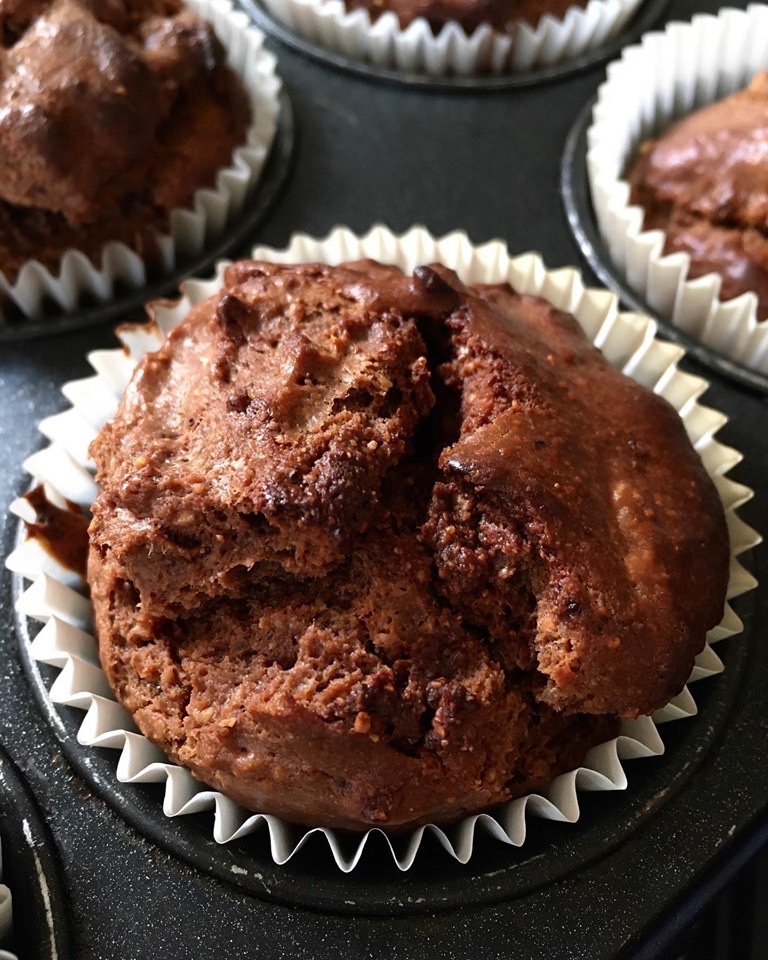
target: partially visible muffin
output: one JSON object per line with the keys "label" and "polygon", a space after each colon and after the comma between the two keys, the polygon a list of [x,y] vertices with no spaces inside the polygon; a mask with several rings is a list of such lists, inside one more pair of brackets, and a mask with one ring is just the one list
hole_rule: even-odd
{"label": "partially visible muffin", "polygon": [[728,573],[728,535],[719,499],[675,412],[662,400],[613,369],[585,339],[573,318],[506,285],[467,288],[444,266],[421,267],[411,276],[369,261],[332,267],[244,261],[227,268],[222,291],[193,309],[158,352],[143,359],[116,416],[92,445],[101,492],[93,506],[89,572],[101,660],[110,683],[145,735],[199,777],[249,807],[303,823],[359,829],[447,821],[545,786],[555,774],[580,764],[588,748],[615,733],[616,719],[654,710],[680,691],[709,628],[721,619]]}
{"label": "partially visible muffin", "polygon": [[366,8],[374,20],[388,9],[395,13],[403,29],[419,17],[425,18],[436,32],[448,22],[458,22],[469,34],[483,24],[487,24],[502,33],[513,33],[519,23],[524,22],[536,27],[543,16],[547,15],[562,19],[570,7],[584,8],[588,0],[344,0],[348,9]]}
{"label": "partially visible muffin", "polygon": [[564,64],[601,47],[627,24],[643,0],[449,0],[263,0],[267,11],[291,32],[350,61],[401,74],[406,78],[414,74],[455,79],[522,73],[537,75],[540,70]]}
{"label": "partially visible muffin", "polygon": [[630,202],[645,209],[644,229],[662,229],[665,233],[665,253],[685,252],[690,257],[689,279],[715,272],[722,276],[720,299],[727,300],[751,290],[758,295],[758,319],[768,319],[768,182],[764,173],[768,162],[768,72],[758,73],[747,88],[693,112],[674,123],[655,140],[643,144],[629,166],[626,176],[631,186]]}
{"label": "partially visible muffin", "polygon": [[37,0],[5,0],[0,5],[0,270],[11,282],[22,265],[33,258],[54,269],[66,248],[80,249],[94,260],[108,240],[123,241],[151,262],[157,258],[157,233],[168,229],[170,211],[190,204],[197,188],[213,184],[217,171],[230,162],[234,148],[243,141],[251,114],[241,82],[224,63],[224,52],[210,25],[176,0]]}

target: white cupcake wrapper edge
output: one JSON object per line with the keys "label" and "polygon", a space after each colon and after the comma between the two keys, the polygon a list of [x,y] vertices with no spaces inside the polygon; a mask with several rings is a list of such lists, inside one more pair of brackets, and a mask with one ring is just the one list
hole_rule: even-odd
{"label": "white cupcake wrapper edge", "polygon": [[468,34],[458,22],[446,23],[435,35],[425,18],[418,18],[403,29],[394,13],[386,12],[373,22],[367,9],[347,10],[342,0],[263,0],[269,13],[288,28],[305,39],[355,60],[386,68],[438,77],[449,75],[470,77],[481,73],[502,74],[552,66],[596,48],[618,33],[636,11],[642,0],[590,0],[586,7],[570,7],[563,19],[545,15],[535,27],[519,22],[513,34],[503,34],[484,24]]}

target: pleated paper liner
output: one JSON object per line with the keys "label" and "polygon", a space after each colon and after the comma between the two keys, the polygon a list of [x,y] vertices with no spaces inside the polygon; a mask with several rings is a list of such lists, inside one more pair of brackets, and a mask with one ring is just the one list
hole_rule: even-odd
{"label": "pleated paper liner", "polygon": [[614,39],[636,14],[644,0],[590,0],[585,7],[572,6],[562,18],[545,15],[535,27],[520,20],[511,33],[502,33],[485,24],[468,33],[458,22],[448,22],[435,33],[423,16],[402,29],[396,15],[389,10],[373,20],[366,9],[348,10],[341,0],[248,0],[246,6],[252,11],[264,10],[274,21],[295,36],[356,64],[410,77],[445,78],[494,77],[548,70],[589,55]]}
{"label": "pleated paper liner", "polygon": [[[228,64],[243,80],[253,115],[244,143],[235,150],[230,164],[219,171],[215,185],[197,190],[192,207],[171,212],[169,234],[157,237],[164,274],[169,274],[202,257],[206,249],[218,241],[247,206],[267,162],[278,127],[281,86],[274,56],[263,48],[264,35],[250,23],[246,13],[235,9],[231,0],[186,0],[189,8],[212,23],[226,51]],[[34,260],[25,263],[13,283],[0,272],[0,298],[4,305],[0,313],[0,337],[59,330],[57,317],[69,314],[67,327],[79,324],[71,315],[83,304],[106,303],[124,296],[124,292],[145,287],[148,282],[147,266],[141,256],[123,243],[113,242],[104,245],[98,264],[78,250],[65,251],[55,271]],[[100,319],[96,311],[94,322]]]}
{"label": "pleated paper liner", "polygon": [[631,311],[650,315],[656,321],[663,336],[681,345],[688,356],[733,381],[754,390],[768,394],[768,375],[726,356],[685,331],[649,305],[638,292],[630,287],[624,271],[613,261],[597,225],[587,172],[587,134],[592,122],[593,100],[584,107],[574,123],[566,140],[561,161],[561,192],[567,218],[582,253],[597,278],[617,294],[624,306]]}
{"label": "pleated paper liner", "polygon": [[[742,459],[740,453],[717,442],[714,436],[728,418],[698,402],[708,383],[677,368],[683,349],[655,339],[655,323],[642,315],[619,313],[615,296],[606,291],[585,288],[578,272],[570,268],[548,271],[536,253],[511,258],[501,241],[473,247],[465,234],[456,231],[437,240],[419,226],[399,237],[379,226],[361,238],[341,227],[322,240],[296,235],[287,250],[254,249],[253,257],[282,262],[320,261],[332,263],[368,257],[412,271],[417,265],[437,261],[452,267],[466,283],[509,281],[520,292],[538,294],[572,314],[612,364],[667,399],[680,414],[689,437],[720,493],[731,537],[729,601],[756,586],[737,558],[760,540],[756,533],[738,518],[737,509],[753,495],[749,489],[727,478],[728,471]],[[86,711],[77,737],[83,748],[104,747],[116,750],[115,778],[124,784],[159,783],[164,786],[163,810],[169,818],[212,810],[212,837],[222,845],[266,825],[274,863],[286,863],[314,833],[321,833],[339,870],[350,871],[359,863],[373,830],[352,839],[333,830],[296,828],[271,815],[248,812],[171,762],[138,732],[124,709],[116,702],[99,664],[85,585],[76,575],[64,569],[32,539],[23,539],[6,564],[31,583],[17,601],[19,616],[44,623],[28,650],[32,658],[60,670],[50,688],[50,701]],[[132,324],[120,332],[125,349],[95,351],[88,356],[95,375],[66,385],[62,390],[71,407],[39,424],[49,444],[26,460],[23,466],[35,483],[45,483],[50,499],[67,499],[87,509],[98,492],[86,449],[102,425],[113,415],[136,362],[197,303],[220,288],[223,264],[213,279],[186,281],[180,302],[159,304],[155,309],[159,330]],[[688,687],[654,716],[621,722],[620,736],[589,751],[584,766],[557,777],[543,795],[528,795],[486,814],[471,816],[447,828],[429,825],[387,842],[399,870],[408,870],[416,859],[425,833],[433,835],[451,856],[464,864],[471,858],[478,829],[509,845],[524,845],[529,816],[571,823],[578,821],[580,791],[623,791],[628,785],[624,760],[662,755],[664,748],[658,725],[695,715],[697,707]],[[728,602],[721,623],[709,633],[707,646],[697,658],[689,683],[720,672],[724,667],[711,645],[742,630],[741,622]],[[31,519],[30,505],[22,497],[11,506],[18,517]]]}
{"label": "pleated paper liner", "polygon": [[687,254],[663,255],[664,236],[661,230],[643,230],[643,209],[629,204],[629,184],[622,178],[628,162],[643,141],[661,132],[671,121],[747,85],[757,71],[768,68],[768,49],[763,41],[768,31],[768,6],[754,3],[745,10],[723,8],[718,15],[696,15],[690,23],[670,23],[663,32],[646,33],[640,44],[624,49],[621,59],[608,66],[606,81],[600,87],[588,135],[587,172],[598,228],[612,261],[624,275],[627,283],[656,313],[722,356],[768,377],[768,321],[758,322],[756,296],[750,292],[728,301],[719,300],[720,278],[715,272],[689,281],[690,260]]}

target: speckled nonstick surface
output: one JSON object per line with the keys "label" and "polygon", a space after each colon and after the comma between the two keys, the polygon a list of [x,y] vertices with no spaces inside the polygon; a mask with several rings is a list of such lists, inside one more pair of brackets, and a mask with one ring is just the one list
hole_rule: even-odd
{"label": "speckled nonstick surface", "polygon": [[10,889],[13,902],[13,929],[10,940],[2,943],[2,947],[13,951],[22,960],[46,960],[53,957],[63,960],[73,957],[70,933],[70,907],[65,895],[57,849],[27,785],[4,750],[0,749],[0,838],[2,842],[2,881]]}
{"label": "speckled nonstick surface", "polygon": [[[700,717],[668,727],[666,757],[629,763],[629,791],[587,797],[578,825],[531,821],[530,838],[520,850],[485,840],[467,866],[458,865],[432,842],[411,872],[399,874],[384,847],[367,849],[361,868],[343,876],[314,839],[284,868],[273,865],[260,834],[220,848],[212,844],[207,817],[168,821],[159,814],[158,788],[115,785],[109,752],[79,747],[74,735],[80,715],[66,708],[51,708],[29,661],[20,653],[9,574],[0,591],[0,738],[30,787],[50,830],[50,849],[60,862],[75,957],[82,958],[206,957],[313,958],[589,958],[658,956],[768,838],[768,610],[762,588],[737,605],[747,625],[743,635],[718,646],[727,672],[696,685]],[[330,66],[280,43],[272,42],[293,108],[296,136],[294,164],[278,203],[238,248],[245,251],[252,240],[280,247],[295,230],[322,236],[339,223],[361,233],[378,221],[399,232],[420,221],[436,235],[461,227],[477,242],[501,237],[513,252],[539,250],[549,267],[584,264],[567,221],[560,193],[560,168],[567,134],[604,75],[599,66],[528,88],[447,90],[387,83]],[[42,443],[36,427],[41,418],[64,408],[61,383],[90,373],[84,357],[89,349],[114,346],[111,318],[86,329],[0,344],[1,444],[0,500],[7,504],[27,483],[20,463]],[[740,515],[763,534],[768,530],[765,479],[768,474],[768,414],[765,396],[691,360],[686,366],[713,382],[704,400],[731,418],[718,437],[746,454],[731,476],[757,490]],[[762,583],[768,574],[768,551],[763,544],[751,553],[748,566]],[[673,0],[663,17],[688,19],[697,8],[684,0]],[[3,512],[2,551],[13,547],[16,523]]]}

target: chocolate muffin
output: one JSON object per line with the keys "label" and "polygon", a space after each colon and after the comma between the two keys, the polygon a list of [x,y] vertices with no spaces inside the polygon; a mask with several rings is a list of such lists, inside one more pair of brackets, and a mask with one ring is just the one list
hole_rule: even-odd
{"label": "chocolate muffin", "polygon": [[74,247],[96,260],[106,241],[122,241],[159,268],[158,232],[167,231],[171,210],[190,205],[197,189],[214,183],[216,172],[230,162],[235,146],[243,141],[251,114],[240,81],[224,63],[224,52],[210,25],[174,0],[4,0],[0,5],[0,270],[11,283],[22,265],[33,258],[54,270],[65,250]]}
{"label": "chocolate muffin", "polygon": [[348,9],[366,8],[374,21],[387,10],[395,13],[403,30],[418,17],[424,17],[436,32],[448,22],[457,22],[469,33],[486,23],[501,33],[513,33],[520,21],[536,27],[543,16],[547,15],[562,19],[570,7],[584,8],[589,0],[344,0]]}
{"label": "chocolate muffin", "polygon": [[200,778],[250,808],[307,824],[363,829],[448,821],[545,786],[555,774],[580,764],[589,747],[614,735],[618,718],[653,711],[681,690],[708,630],[722,617],[728,571],[728,534],[717,494],[669,404],[613,369],[567,314],[505,285],[466,287],[444,266],[421,267],[411,276],[366,260],[334,267],[242,261],[227,268],[222,291],[191,310],[160,349],[142,360],[116,415],[91,445],[101,491],[93,507],[88,571],[102,665],[118,697],[146,736]]}
{"label": "chocolate muffin", "polygon": [[673,124],[655,140],[644,144],[630,165],[626,176],[631,186],[630,202],[642,206],[645,211],[644,228],[665,231],[665,253],[685,252],[690,258],[689,279],[716,272],[722,277],[720,297],[723,301],[752,290],[758,297],[758,318],[768,319],[768,184],[764,175],[768,159],[768,73],[759,73],[747,88],[696,111]]}

